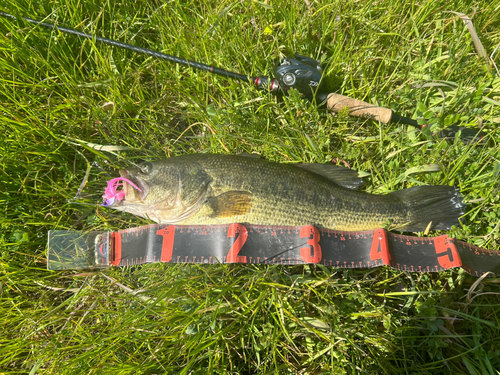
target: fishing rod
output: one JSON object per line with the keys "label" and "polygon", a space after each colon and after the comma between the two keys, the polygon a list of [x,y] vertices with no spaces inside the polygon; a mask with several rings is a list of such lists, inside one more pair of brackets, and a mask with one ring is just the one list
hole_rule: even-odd
{"label": "fishing rod", "polygon": [[[296,54],[282,59],[279,65],[275,66],[274,70],[275,78],[264,76],[252,77],[194,61],[121,42],[103,37],[89,34],[72,29],[24,17],[18,17],[27,22],[54,30],[88,39],[151,56],[164,60],[208,72],[228,78],[254,84],[259,89],[268,91],[275,95],[286,95],[290,89],[296,89],[305,99],[314,100],[322,106],[326,106],[329,111],[336,113],[347,107],[351,116],[370,119],[385,124],[399,123],[413,126],[421,130],[427,125],[420,125],[416,120],[399,115],[388,108],[376,106],[366,102],[335,93],[327,92],[324,88],[322,77],[322,69],[319,62],[311,58]],[[473,141],[480,141],[485,135],[477,129],[472,129],[456,125],[452,125],[436,134],[442,138],[454,139],[456,133],[460,132],[463,143],[469,143]],[[0,11],[0,16],[16,20],[16,16]]]}

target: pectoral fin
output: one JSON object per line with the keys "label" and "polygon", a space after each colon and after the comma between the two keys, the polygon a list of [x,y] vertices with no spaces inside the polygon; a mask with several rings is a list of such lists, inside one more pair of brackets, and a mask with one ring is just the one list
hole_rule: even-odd
{"label": "pectoral fin", "polygon": [[246,191],[230,191],[208,199],[207,204],[213,209],[212,217],[225,217],[239,215],[243,215],[249,213],[252,207],[253,201],[253,195]]}

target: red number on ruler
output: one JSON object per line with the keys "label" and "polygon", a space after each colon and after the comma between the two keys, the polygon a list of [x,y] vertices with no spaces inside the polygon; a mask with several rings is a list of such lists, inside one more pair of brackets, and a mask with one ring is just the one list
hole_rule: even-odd
{"label": "red number on ruler", "polygon": [[459,254],[455,245],[451,239],[447,235],[443,235],[435,238],[434,239],[435,250],[437,255],[437,259],[441,267],[447,269],[462,266],[462,262]]}
{"label": "red number on ruler", "polygon": [[118,232],[114,232],[110,235],[112,235],[112,239],[114,246],[113,245],[113,250],[111,264],[115,266],[117,266],[120,264],[122,255],[121,253],[122,247],[121,238],[121,234]]}
{"label": "red number on ruler", "polygon": [[370,259],[373,261],[381,259],[384,265],[391,265],[391,258],[388,246],[387,234],[385,230],[381,229],[374,230],[373,239],[370,254]]}
{"label": "red number on ruler", "polygon": [[173,249],[175,233],[175,228],[174,224],[169,226],[158,230],[155,234],[163,236],[162,249],[160,262],[170,262],[172,258]]}
{"label": "red number on ruler", "polygon": [[[300,238],[308,238],[307,243],[308,247],[300,248],[300,252],[302,260],[307,263],[319,263],[322,258],[322,252],[321,247],[319,243],[320,237],[318,230],[313,226],[309,225],[307,226],[303,226],[300,231]],[[312,255],[310,254],[312,250]]]}
{"label": "red number on ruler", "polygon": [[239,234],[232,246],[227,255],[227,263],[247,263],[247,257],[238,255],[240,251],[247,239],[248,235],[248,231],[245,226],[235,223],[229,226],[228,231],[228,238],[232,238],[236,237],[236,234]]}

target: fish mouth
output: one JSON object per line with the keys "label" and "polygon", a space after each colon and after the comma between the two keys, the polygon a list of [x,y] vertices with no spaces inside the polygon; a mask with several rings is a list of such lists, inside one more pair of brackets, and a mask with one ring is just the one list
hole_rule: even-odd
{"label": "fish mouth", "polygon": [[145,199],[148,193],[149,188],[145,182],[138,178],[132,175],[125,169],[120,169],[119,172],[120,176],[129,180],[138,187],[140,191],[126,181],[122,181],[123,186],[123,190],[125,194],[123,202],[128,202],[132,203],[141,202]]}

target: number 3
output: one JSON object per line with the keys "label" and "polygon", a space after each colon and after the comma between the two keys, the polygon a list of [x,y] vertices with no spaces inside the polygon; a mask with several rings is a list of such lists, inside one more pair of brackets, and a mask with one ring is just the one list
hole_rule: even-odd
{"label": "number 3", "polygon": [[[300,250],[302,260],[306,263],[319,263],[322,258],[322,254],[321,247],[319,243],[320,237],[318,230],[313,226],[309,225],[301,228],[300,233],[300,238],[308,238],[307,242],[308,247],[302,247]],[[312,255],[310,254],[312,249]],[[309,238],[311,236],[312,234],[312,238]]]}

